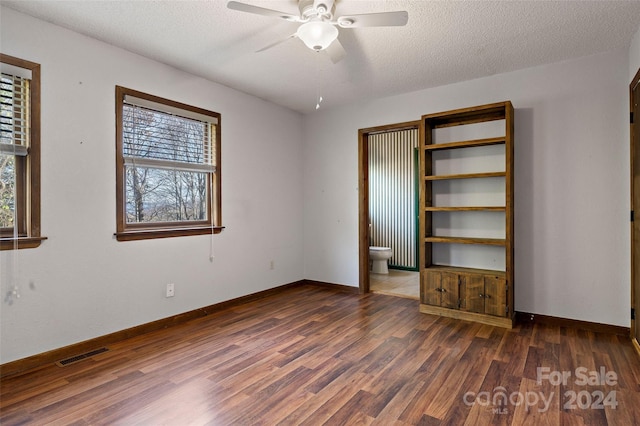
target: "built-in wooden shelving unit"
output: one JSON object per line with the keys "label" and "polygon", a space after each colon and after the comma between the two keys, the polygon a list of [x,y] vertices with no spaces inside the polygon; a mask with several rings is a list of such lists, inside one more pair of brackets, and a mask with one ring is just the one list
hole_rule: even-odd
{"label": "built-in wooden shelving unit", "polygon": [[[514,191],[513,166],[513,139],[514,129],[512,104],[507,101],[498,103],[426,115],[422,116],[421,147],[421,175],[424,183],[420,193],[420,232],[422,244],[420,272],[421,276],[420,305],[421,312],[469,320],[512,328],[514,316],[514,267],[513,263],[514,221],[513,195]],[[505,204],[494,206],[492,200],[485,200],[487,205],[462,206],[450,205],[434,205],[433,184],[438,181],[449,181],[461,179],[482,179],[496,178],[504,181]],[[433,153],[448,150],[465,150],[491,145],[503,145],[504,164],[497,169],[479,172],[448,174],[434,174]],[[460,236],[435,236],[433,214],[460,214],[477,215],[479,211],[502,215],[504,219],[505,238],[491,238]],[[481,269],[461,266],[435,264],[434,258],[440,246],[453,244],[475,245],[479,247],[493,246],[504,249],[504,270]],[[496,137],[488,137],[450,142],[436,143],[434,136],[436,129],[484,123],[498,120],[504,121],[504,134]],[[474,259],[469,259],[469,264],[473,264]]]}

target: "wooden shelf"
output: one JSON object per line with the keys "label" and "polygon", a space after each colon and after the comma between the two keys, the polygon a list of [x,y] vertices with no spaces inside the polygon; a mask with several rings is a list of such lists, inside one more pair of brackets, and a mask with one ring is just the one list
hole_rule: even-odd
{"label": "wooden shelf", "polygon": [[480,139],[465,141],[453,142],[427,145],[423,148],[427,151],[431,151],[451,149],[464,148],[484,146],[501,144],[505,144],[505,140],[504,136],[499,138],[494,138]]}
{"label": "wooden shelf", "polygon": [[506,277],[506,272],[501,270],[493,270],[472,268],[451,266],[449,265],[432,265],[425,268],[426,270],[433,271],[442,272],[463,273],[467,273],[489,275],[493,275],[504,278]]}
{"label": "wooden shelf", "polygon": [[478,211],[501,212],[506,212],[506,206],[468,206],[466,207],[426,207],[424,210],[428,212],[446,212],[469,211]]}
{"label": "wooden shelf", "polygon": [[460,109],[446,113],[439,113],[423,115],[422,119],[429,124],[431,128],[437,128],[455,126],[503,119],[507,118],[505,110],[512,107],[509,101],[474,107]]}
{"label": "wooden shelf", "polygon": [[478,178],[501,177],[506,177],[506,172],[484,172],[482,173],[459,174],[447,175],[433,175],[423,177],[427,181],[441,180],[464,179]]}
{"label": "wooden shelf", "polygon": [[476,244],[485,245],[506,246],[506,239],[480,238],[458,237],[439,237],[433,236],[431,237],[427,237],[423,240],[428,243],[440,243],[463,244]]}

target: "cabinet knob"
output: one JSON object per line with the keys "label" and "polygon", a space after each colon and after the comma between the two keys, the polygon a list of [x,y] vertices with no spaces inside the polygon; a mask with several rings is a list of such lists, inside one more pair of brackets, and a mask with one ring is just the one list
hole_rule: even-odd
{"label": "cabinet knob", "polygon": [[483,294],[479,294],[480,299],[481,298],[484,298],[486,296]]}

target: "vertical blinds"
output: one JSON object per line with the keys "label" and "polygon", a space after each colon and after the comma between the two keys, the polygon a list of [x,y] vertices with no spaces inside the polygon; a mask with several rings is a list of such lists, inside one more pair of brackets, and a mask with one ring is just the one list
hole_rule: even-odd
{"label": "vertical blinds", "polygon": [[0,154],[26,156],[28,152],[30,119],[29,114],[30,109],[29,100],[29,79],[9,74],[2,73],[0,81]]}
{"label": "vertical blinds", "polygon": [[133,99],[128,96],[123,106],[123,154],[125,164],[156,168],[196,172],[215,173],[215,152],[213,152],[215,133],[214,129],[215,119],[205,121],[199,117],[195,118],[187,117],[141,105]]}

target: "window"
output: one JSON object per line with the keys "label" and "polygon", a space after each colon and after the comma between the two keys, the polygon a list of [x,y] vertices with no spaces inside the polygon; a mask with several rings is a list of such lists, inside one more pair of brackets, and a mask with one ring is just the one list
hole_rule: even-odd
{"label": "window", "polygon": [[0,249],[6,250],[38,247],[45,238],[40,235],[40,65],[0,53],[1,78],[0,84]]}
{"label": "window", "polygon": [[116,85],[116,143],[117,227],[116,238],[121,241],[217,233],[221,232],[220,161],[220,114],[122,87]]}

